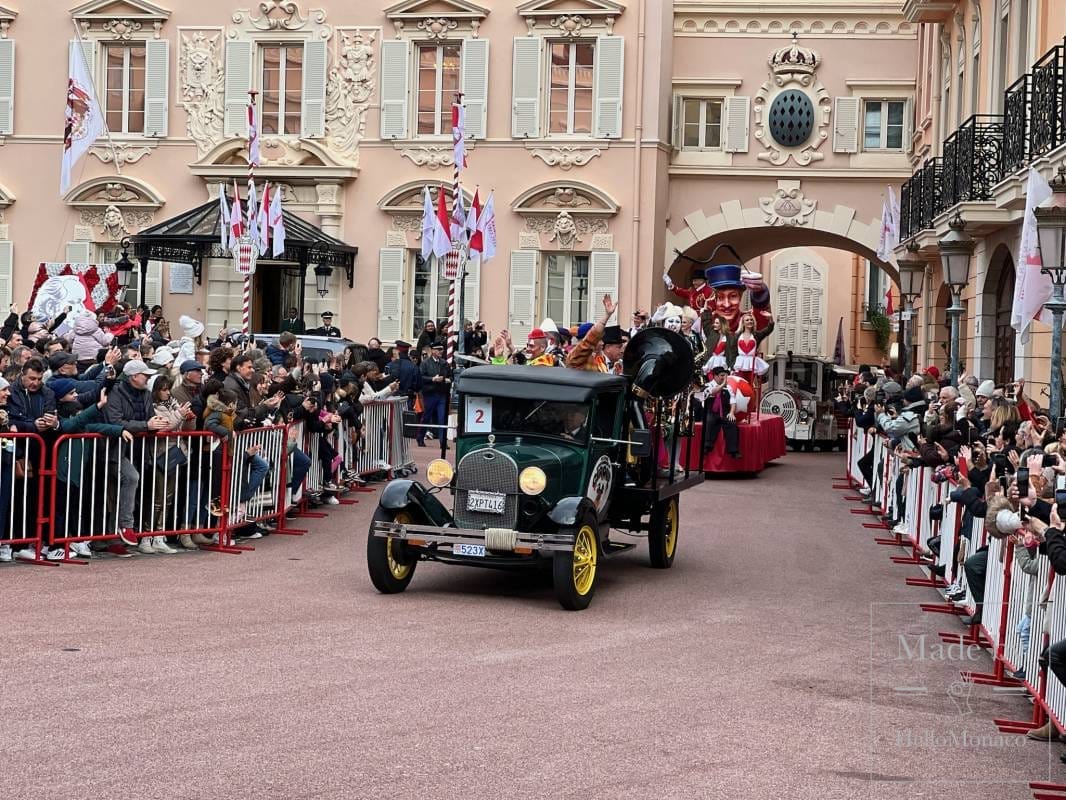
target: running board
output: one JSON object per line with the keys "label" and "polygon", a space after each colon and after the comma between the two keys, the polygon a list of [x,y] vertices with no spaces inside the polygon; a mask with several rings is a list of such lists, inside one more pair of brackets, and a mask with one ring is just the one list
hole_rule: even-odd
{"label": "running board", "polygon": [[623,552],[631,550],[636,547],[636,543],[625,543],[606,540],[602,543],[603,556],[608,558]]}

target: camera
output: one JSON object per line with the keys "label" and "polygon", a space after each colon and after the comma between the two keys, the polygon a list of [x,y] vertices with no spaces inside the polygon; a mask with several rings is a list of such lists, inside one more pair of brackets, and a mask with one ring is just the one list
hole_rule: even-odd
{"label": "camera", "polygon": [[1030,474],[1028,468],[1023,467],[1019,467],[1016,472],[1016,479],[1018,487],[1019,497],[1025,497],[1028,495],[1030,487]]}
{"label": "camera", "polygon": [[1055,494],[1055,500],[1058,514],[1060,518],[1066,518],[1066,489],[1056,489]]}
{"label": "camera", "polygon": [[1042,461],[1042,467],[1053,467],[1057,466],[1059,462],[1059,457],[1055,454],[1044,454]]}
{"label": "camera", "polygon": [[1008,468],[1009,462],[1006,453],[1001,451],[997,451],[990,454],[990,460],[998,472],[1002,472]]}

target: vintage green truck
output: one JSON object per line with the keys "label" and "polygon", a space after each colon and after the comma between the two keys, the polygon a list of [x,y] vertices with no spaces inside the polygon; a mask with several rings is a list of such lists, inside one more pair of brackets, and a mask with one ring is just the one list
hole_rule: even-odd
{"label": "vintage green truck", "polygon": [[[675,334],[657,328],[655,335],[635,338],[627,351],[627,376],[549,367],[491,366],[469,368],[460,375],[455,468],[445,459],[431,461],[426,472],[428,487],[413,479],[395,479],[383,489],[366,544],[371,583],[384,594],[404,591],[421,560],[503,569],[550,568],[556,597],[564,609],[585,609],[594,597],[601,560],[636,547],[634,542],[611,539],[611,529],[648,539],[652,567],[670,568],[678,545],[680,492],[703,481],[703,475],[676,467],[676,456],[693,430],[687,414],[688,384],[693,371],[691,349]],[[446,489],[452,497],[451,511],[437,496]]]}

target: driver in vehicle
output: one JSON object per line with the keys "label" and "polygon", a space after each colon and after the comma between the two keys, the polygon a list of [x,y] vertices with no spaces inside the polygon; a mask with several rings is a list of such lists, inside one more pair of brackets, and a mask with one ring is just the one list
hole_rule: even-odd
{"label": "driver in vehicle", "polygon": [[585,410],[581,408],[568,408],[563,411],[562,416],[562,434],[563,438],[578,441],[584,441],[587,437],[588,432],[587,423],[587,414]]}

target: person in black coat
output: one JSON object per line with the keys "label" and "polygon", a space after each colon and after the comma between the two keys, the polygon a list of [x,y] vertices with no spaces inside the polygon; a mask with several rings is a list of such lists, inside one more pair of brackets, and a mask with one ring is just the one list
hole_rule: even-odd
{"label": "person in black coat", "polygon": [[412,410],[418,393],[422,388],[422,377],[418,367],[410,359],[411,344],[398,339],[395,346],[396,350],[396,358],[387,365],[386,373],[390,381],[394,380],[400,382],[396,394],[408,397],[408,410]]}

